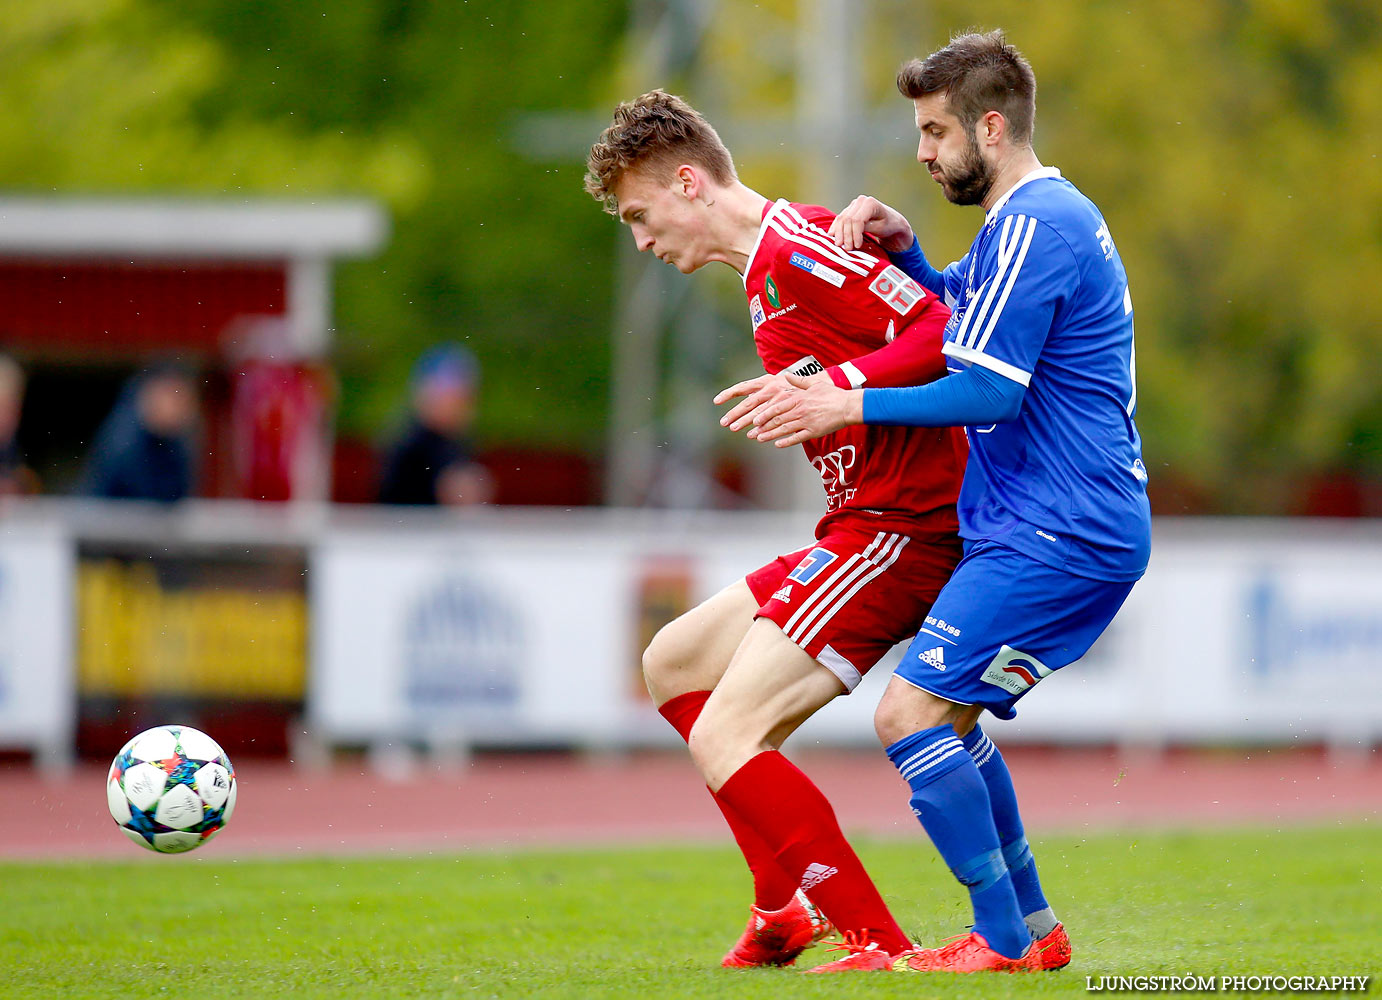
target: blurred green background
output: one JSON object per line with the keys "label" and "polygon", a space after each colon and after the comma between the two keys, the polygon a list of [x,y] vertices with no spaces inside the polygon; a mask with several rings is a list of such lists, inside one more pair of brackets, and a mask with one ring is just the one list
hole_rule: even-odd
{"label": "blurred green background", "polygon": [[[376,441],[398,417],[412,360],[434,341],[460,338],[479,356],[484,375],[477,436],[485,447],[541,446],[600,459],[606,443],[619,242],[628,238],[581,190],[582,152],[525,148],[527,116],[567,111],[597,128],[615,102],[656,84],[680,91],[712,117],[790,114],[808,95],[790,68],[765,57],[764,37],[808,13],[792,0],[709,3],[697,72],[649,81],[636,25],[659,5],[621,1],[426,4],[401,0],[197,0],[51,0],[0,5],[0,190],[23,194],[368,195],[388,206],[394,233],[382,255],[337,269],[335,365],[341,380],[337,433]],[[1133,4],[876,0],[860,33],[859,85],[867,107],[897,118],[895,151],[870,157],[858,181],[914,217],[933,261],[963,253],[979,221],[977,211],[948,207],[914,161],[910,106],[891,89],[896,66],[968,26],[1003,27],[1033,63],[1039,83],[1036,148],[1103,209],[1130,273],[1137,311],[1139,415],[1156,513],[1382,513],[1382,299],[1382,12],[1371,0],[1162,0]],[[820,201],[790,153],[739,157],[742,179],[769,196]],[[695,277],[724,305],[725,376],[750,375],[753,363],[742,302],[725,276]]]}

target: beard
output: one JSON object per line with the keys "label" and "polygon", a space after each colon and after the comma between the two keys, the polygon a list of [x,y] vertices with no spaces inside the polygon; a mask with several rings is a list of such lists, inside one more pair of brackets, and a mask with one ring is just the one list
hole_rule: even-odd
{"label": "beard", "polygon": [[958,205],[972,205],[981,203],[993,185],[997,169],[982,157],[977,141],[969,134],[965,152],[953,169],[943,168],[941,175],[941,184],[944,194],[949,201]]}

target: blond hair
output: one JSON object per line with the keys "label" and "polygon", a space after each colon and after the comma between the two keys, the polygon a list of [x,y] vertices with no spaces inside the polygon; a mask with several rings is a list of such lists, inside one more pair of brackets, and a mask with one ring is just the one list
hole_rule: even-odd
{"label": "blond hair", "polygon": [[611,215],[619,213],[614,189],[625,172],[634,166],[670,176],[678,164],[687,163],[704,167],[712,179],[721,184],[728,184],[737,179],[731,155],[715,130],[704,117],[680,97],[656,89],[617,106],[611,123],[592,146],[588,158],[584,187]]}

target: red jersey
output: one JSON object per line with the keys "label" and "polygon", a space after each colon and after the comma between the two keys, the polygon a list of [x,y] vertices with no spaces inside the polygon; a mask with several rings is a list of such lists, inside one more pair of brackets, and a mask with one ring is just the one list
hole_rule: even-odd
{"label": "red jersey", "polygon": [[[940,347],[950,310],[937,297],[896,268],[874,243],[859,251],[837,247],[826,231],[835,216],[823,208],[780,201],[769,205],[743,276],[757,351],[769,374],[787,370],[806,375],[827,370],[840,386],[890,386],[924,384],[946,374]],[[808,458],[820,473],[826,494],[826,513],[816,528],[820,538],[828,524],[849,512],[873,519],[879,530],[912,531],[958,530],[954,509],[968,449],[961,428],[851,426],[802,445]]]}

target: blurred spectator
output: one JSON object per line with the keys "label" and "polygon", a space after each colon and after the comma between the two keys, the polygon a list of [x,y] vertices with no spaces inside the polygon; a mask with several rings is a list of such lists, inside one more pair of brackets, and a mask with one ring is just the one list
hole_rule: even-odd
{"label": "blurred spectator", "polygon": [[25,375],[19,364],[7,355],[0,354],[0,496],[35,493],[38,488],[37,477],[27,466],[18,445],[17,436],[25,389]]}
{"label": "blurred spectator", "polygon": [[149,370],[130,380],[100,429],[88,462],[81,493],[117,499],[140,499],[170,502],[186,497],[192,492],[194,477],[194,435],[199,409],[198,391],[189,372],[179,366],[167,365]]}
{"label": "blurred spectator", "polygon": [[283,317],[245,316],[228,329],[224,348],[234,371],[231,419],[239,494],[251,499],[274,501],[322,499],[328,491],[327,455],[334,384],[329,369],[316,357],[296,323]]}
{"label": "blurred spectator", "polygon": [[411,382],[411,417],[407,429],[389,451],[382,471],[379,498],[381,503],[421,505],[459,505],[488,502],[494,489],[487,471],[473,462],[468,432],[474,417],[478,367],[472,354],[458,345],[441,345],[425,353],[415,365]]}

